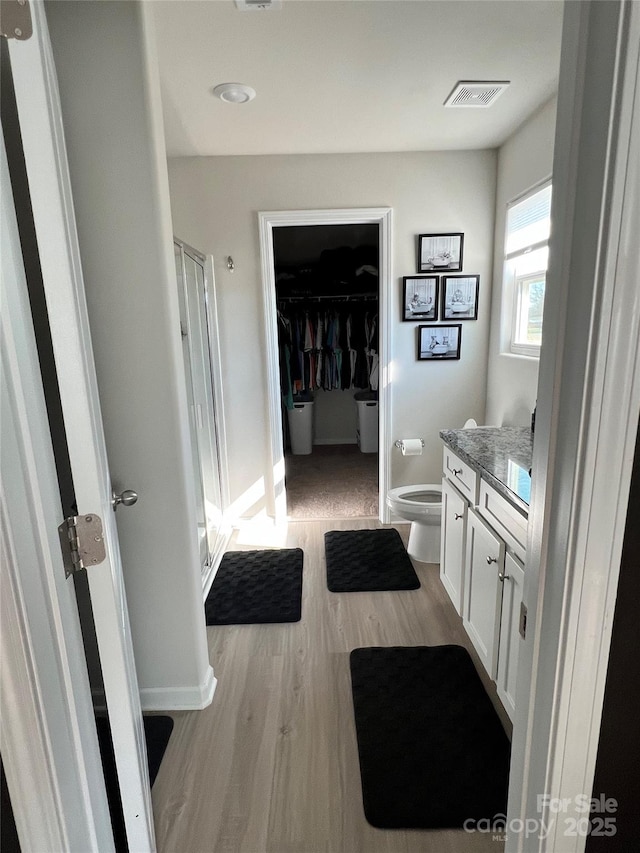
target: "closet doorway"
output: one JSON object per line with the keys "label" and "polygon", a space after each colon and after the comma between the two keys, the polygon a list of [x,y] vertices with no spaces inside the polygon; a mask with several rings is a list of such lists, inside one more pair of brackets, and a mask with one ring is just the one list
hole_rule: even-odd
{"label": "closet doorway", "polygon": [[346,210],[259,213],[267,348],[271,464],[270,469],[272,509],[276,521],[303,518],[375,516],[385,523],[389,519],[385,499],[389,481],[389,454],[385,452],[390,431],[389,358],[390,351],[391,281],[390,239],[391,212],[390,208]]}

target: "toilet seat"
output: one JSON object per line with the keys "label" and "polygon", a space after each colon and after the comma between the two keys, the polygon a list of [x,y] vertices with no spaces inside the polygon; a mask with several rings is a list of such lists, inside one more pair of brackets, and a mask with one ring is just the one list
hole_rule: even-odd
{"label": "toilet seat", "polygon": [[442,512],[442,484],[418,484],[398,487],[387,491],[386,502],[396,516],[412,523],[406,552],[417,561],[428,563],[438,563],[440,559],[440,527]]}
{"label": "toilet seat", "polygon": [[[393,508],[393,503],[403,506],[421,514],[428,515],[436,512],[440,514],[442,503],[442,486],[439,484],[417,484],[410,486],[402,486],[389,490],[387,494],[387,504]],[[433,496],[433,500],[423,499],[428,496]]]}

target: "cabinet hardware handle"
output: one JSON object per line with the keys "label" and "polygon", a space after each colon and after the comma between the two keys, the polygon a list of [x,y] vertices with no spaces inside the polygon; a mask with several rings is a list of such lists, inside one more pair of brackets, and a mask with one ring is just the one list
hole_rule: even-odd
{"label": "cabinet hardware handle", "polygon": [[462,469],[454,469],[456,468],[452,469],[452,473],[456,476],[460,475],[462,473]]}
{"label": "cabinet hardware handle", "polygon": [[510,579],[510,577],[508,574],[502,573],[498,573],[498,577],[501,582],[503,582],[506,580]]}
{"label": "cabinet hardware handle", "polygon": [[463,518],[463,514],[454,513],[454,518],[455,520],[459,520]]}
{"label": "cabinet hardware handle", "polygon": [[486,559],[487,563],[487,564],[491,565],[492,563],[496,563],[498,562],[497,558],[489,556],[488,555]]}

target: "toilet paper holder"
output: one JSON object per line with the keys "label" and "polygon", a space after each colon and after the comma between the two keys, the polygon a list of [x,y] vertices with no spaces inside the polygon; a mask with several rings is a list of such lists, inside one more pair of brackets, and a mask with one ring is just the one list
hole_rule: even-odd
{"label": "toilet paper holder", "polygon": [[[402,440],[395,440],[394,444],[396,448],[401,449],[402,447]],[[423,448],[425,447],[425,443],[424,439],[420,439]]]}

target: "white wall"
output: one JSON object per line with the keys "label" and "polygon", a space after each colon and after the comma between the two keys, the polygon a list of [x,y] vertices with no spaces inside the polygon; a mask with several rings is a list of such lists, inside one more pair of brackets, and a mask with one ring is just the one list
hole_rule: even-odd
{"label": "white wall", "polygon": [[[441,445],[437,432],[442,428],[461,426],[469,415],[484,420],[495,200],[496,154],[493,150],[395,154],[259,156],[172,159],[168,162],[175,233],[181,238],[214,255],[219,302],[228,427],[231,497],[236,511],[249,515],[264,509],[264,478],[267,456],[267,410],[264,363],[264,321],[260,278],[257,215],[258,211],[391,206],[393,210],[394,317],[393,322],[392,438],[424,436],[428,446],[422,459],[402,458],[391,445],[393,484],[441,481]],[[465,232],[465,272],[481,274],[479,321],[463,323],[461,361],[434,363],[416,362],[418,324],[400,322],[401,278],[416,272],[416,240],[419,233],[458,231]],[[225,256],[233,255],[236,272],[228,273]]]}
{"label": "white wall", "polygon": [[486,422],[493,425],[528,425],[536,402],[539,360],[535,358],[514,355],[506,352],[507,343],[502,332],[502,315],[511,305],[506,306],[503,285],[504,240],[507,204],[537,184],[551,177],[557,102],[554,98],[539,110],[508,139],[499,150],[496,204],[495,252],[493,294],[491,314],[491,334],[488,369]]}
{"label": "white wall", "polygon": [[119,509],[117,519],[138,676],[143,708],[197,706],[213,682],[206,644],[187,415],[166,166],[157,75],[145,15],[141,3],[54,3],[47,9],[58,75],[92,338],[111,474],[115,489],[133,488],[140,494],[137,506]]}

